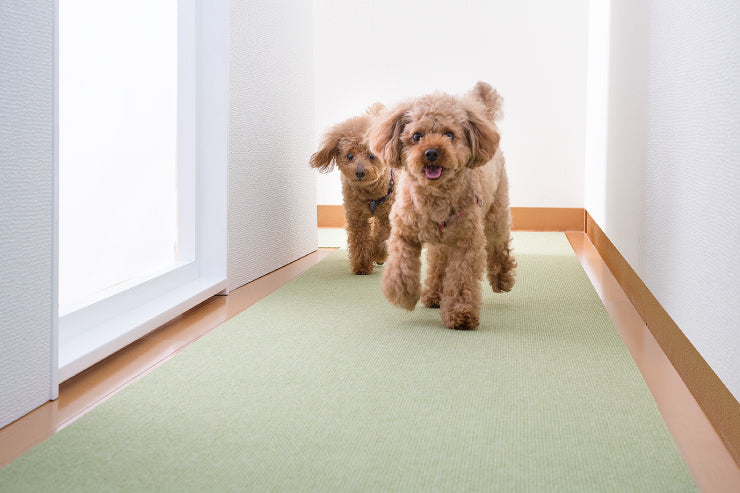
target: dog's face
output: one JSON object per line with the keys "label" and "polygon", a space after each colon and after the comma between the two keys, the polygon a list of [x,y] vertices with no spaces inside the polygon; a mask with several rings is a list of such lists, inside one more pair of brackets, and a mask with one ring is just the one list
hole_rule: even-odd
{"label": "dog's face", "polygon": [[361,136],[345,136],[339,139],[336,148],[336,165],[346,181],[355,182],[359,185],[368,184],[373,184],[385,174],[386,167],[383,163],[370,149],[363,133]]}
{"label": "dog's face", "polygon": [[368,110],[369,114],[349,119],[332,127],[324,136],[320,149],[311,156],[310,165],[322,172],[330,172],[336,165],[342,174],[344,180],[361,187],[371,185],[383,177],[388,167],[384,163],[377,155],[370,150],[366,136],[375,115]]}
{"label": "dog's face", "polygon": [[493,121],[487,114],[484,102],[472,96],[457,97],[444,94],[433,94],[416,99],[412,102],[403,104],[383,114],[369,133],[370,146],[392,166],[405,168],[407,178],[426,186],[437,187],[453,179],[466,169],[484,165],[492,159],[498,147],[499,135]]}

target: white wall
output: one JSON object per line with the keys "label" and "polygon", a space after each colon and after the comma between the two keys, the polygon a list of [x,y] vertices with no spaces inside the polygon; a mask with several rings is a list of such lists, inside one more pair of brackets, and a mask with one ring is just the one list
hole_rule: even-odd
{"label": "white wall", "polygon": [[[740,240],[740,167],[737,160],[740,155],[740,56],[740,12],[733,0],[721,0],[700,4],[687,0],[612,1],[609,23],[611,61],[606,78],[609,98],[606,117],[592,121],[605,121],[606,147],[603,158],[588,162],[586,208],[730,391],[740,401],[740,264],[736,253]],[[591,78],[589,84],[599,86],[597,78]],[[594,0],[594,4],[606,4],[610,2]]]}
{"label": "white wall", "polygon": [[307,164],[314,145],[313,65],[312,50],[312,3],[299,0],[284,0],[272,2],[252,2],[245,0],[230,0],[230,61],[229,186],[229,222],[228,273],[231,290],[317,249],[316,214],[316,195],[313,172]]}
{"label": "white wall", "polygon": [[[564,207],[584,207],[584,156],[585,140],[588,0],[545,2],[540,0],[508,1],[464,0],[454,3],[438,0],[379,0],[359,2],[336,0],[314,0],[314,33],[316,138],[333,123],[363,112],[366,107],[378,100],[388,104],[436,90],[465,93],[478,80],[485,80],[498,89],[505,99],[502,138],[511,184],[511,201],[514,206]],[[338,173],[317,176],[317,195],[319,204],[341,204],[341,190]]]}
{"label": "white wall", "polygon": [[[589,83],[589,144],[586,148],[592,151],[597,134],[602,133],[599,152],[589,152],[589,161],[586,167],[586,175],[589,180],[586,185],[587,209],[594,219],[609,224],[610,238],[636,269],[643,267],[643,260],[639,253],[645,242],[644,204],[645,200],[645,172],[647,161],[648,121],[648,77],[649,3],[644,0],[622,0],[613,3],[608,0],[592,0],[591,13],[591,41]],[[600,172],[598,185],[592,182]],[[598,115],[594,108],[600,109]]]}
{"label": "white wall", "polygon": [[0,19],[0,186],[2,193],[0,204],[0,328],[0,428],[56,396],[55,372],[56,364],[53,337],[53,326],[56,314],[55,303],[53,246],[54,242],[54,43],[54,18],[53,1],[30,1],[23,2],[4,2]]}

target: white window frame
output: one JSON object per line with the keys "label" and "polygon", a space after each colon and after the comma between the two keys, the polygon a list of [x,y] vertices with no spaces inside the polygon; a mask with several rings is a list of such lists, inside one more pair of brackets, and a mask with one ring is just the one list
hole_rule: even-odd
{"label": "white window frame", "polygon": [[134,280],[108,292],[94,303],[59,317],[58,330],[58,364],[57,381],[62,382],[98,362],[212,296],[226,290],[226,197],[228,101],[228,0],[178,0],[178,252],[176,265],[143,279]]}

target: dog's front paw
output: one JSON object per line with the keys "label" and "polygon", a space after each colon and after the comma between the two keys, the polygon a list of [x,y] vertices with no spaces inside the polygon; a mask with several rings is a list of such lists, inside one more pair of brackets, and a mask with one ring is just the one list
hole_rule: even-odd
{"label": "dog's front paw", "polygon": [[374,259],[375,263],[379,265],[383,265],[386,262],[387,258],[387,254],[385,250],[383,250],[375,253]]}
{"label": "dog's front paw", "polygon": [[457,304],[441,312],[443,322],[447,328],[458,330],[471,330],[477,328],[479,325],[479,313],[469,305],[461,304]]}
{"label": "dog's front paw", "polygon": [[495,279],[491,280],[491,286],[494,292],[499,293],[512,291],[515,283],[515,276],[513,271],[506,272],[508,273],[498,275]]}
{"label": "dog's front paw", "polygon": [[498,257],[495,262],[489,259],[488,270],[488,279],[493,291],[497,293],[508,292],[513,289],[515,282],[515,271],[517,264],[514,257],[507,253]]}
{"label": "dog's front paw", "polygon": [[420,286],[409,286],[401,281],[390,276],[385,276],[382,285],[383,292],[387,299],[394,305],[410,311],[414,310],[417,303],[420,297]]}
{"label": "dog's front paw", "polygon": [[422,296],[422,304],[428,308],[439,308],[441,300],[441,294],[434,290],[430,289],[426,289]]}
{"label": "dog's front paw", "polygon": [[515,282],[515,270],[516,264],[513,260],[509,260],[497,269],[493,269],[489,268],[489,282],[493,291],[497,293],[508,292],[513,289]]}
{"label": "dog's front paw", "polygon": [[369,275],[373,273],[373,267],[371,264],[370,266],[356,267],[353,268],[352,271],[353,272],[359,276],[365,276]]}
{"label": "dog's front paw", "polygon": [[373,264],[371,260],[365,259],[361,260],[353,259],[351,261],[351,268],[353,273],[357,275],[368,275],[373,273]]}

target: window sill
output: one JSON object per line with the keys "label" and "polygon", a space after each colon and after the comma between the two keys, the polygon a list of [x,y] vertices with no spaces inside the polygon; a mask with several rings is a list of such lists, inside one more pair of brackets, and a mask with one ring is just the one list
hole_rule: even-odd
{"label": "window sill", "polygon": [[192,281],[106,321],[68,338],[61,339],[59,345],[58,374],[59,382],[64,381],[107,357],[214,295],[224,290],[227,286],[227,279],[214,277]]}

